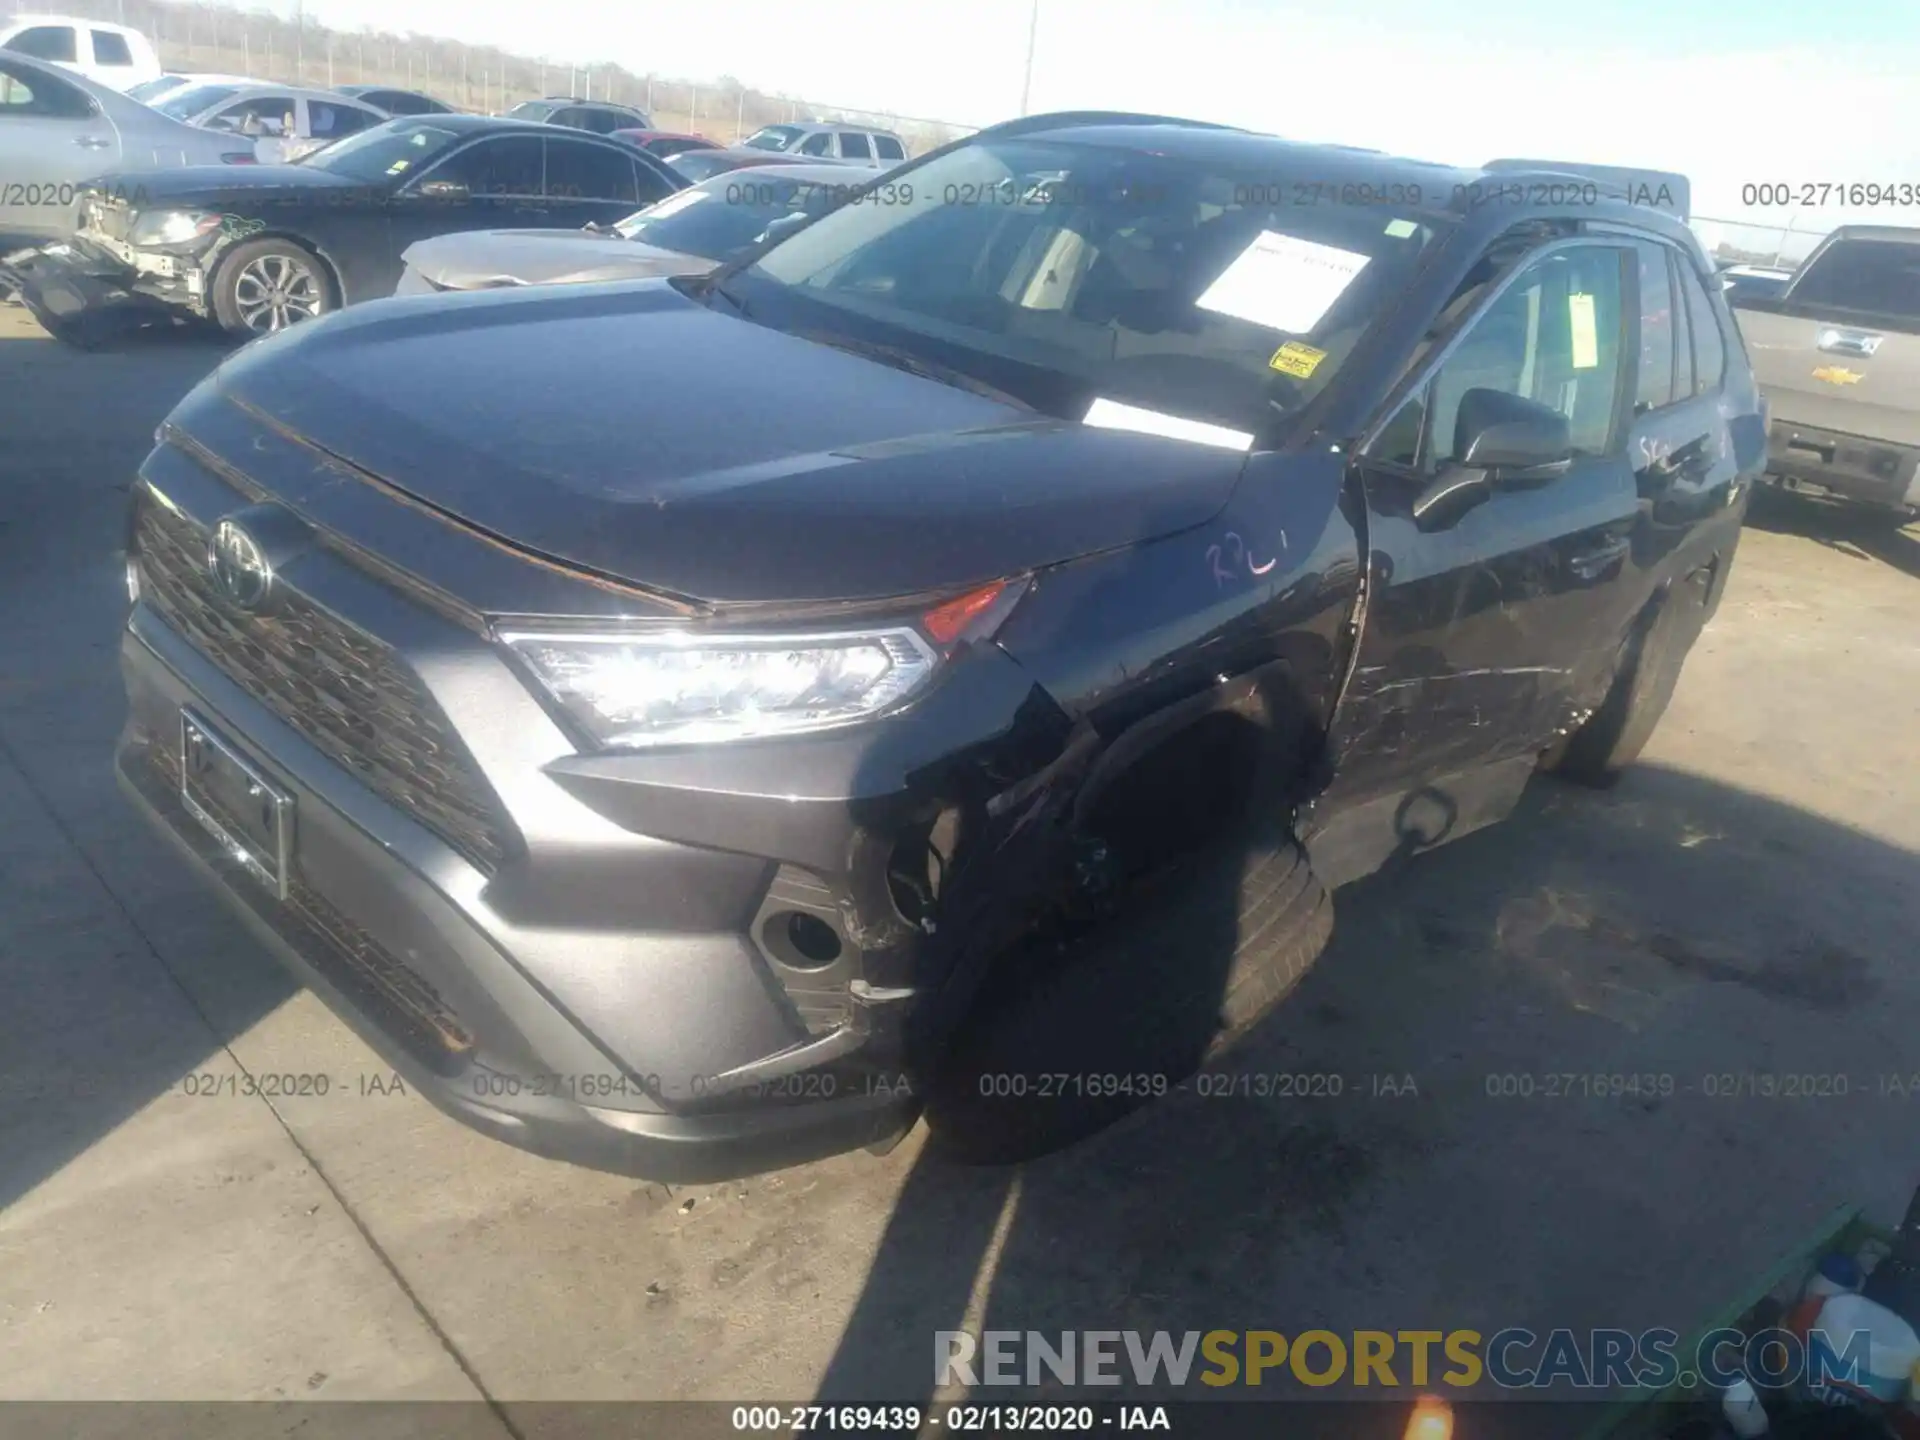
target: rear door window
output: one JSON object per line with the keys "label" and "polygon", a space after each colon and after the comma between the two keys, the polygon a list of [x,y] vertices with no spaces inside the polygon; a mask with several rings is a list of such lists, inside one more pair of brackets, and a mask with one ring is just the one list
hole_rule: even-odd
{"label": "rear door window", "polygon": [[872,158],[868,137],[863,134],[848,132],[840,135],[842,158],[857,159],[863,160]]}
{"label": "rear door window", "polygon": [[905,158],[904,148],[899,141],[890,136],[876,135],[873,139],[876,156],[881,159],[898,161]]}
{"label": "rear door window", "polygon": [[44,25],[28,28],[6,42],[6,48],[31,57],[54,63],[75,63],[77,59],[76,33],[73,27],[61,25]]}
{"label": "rear door window", "polygon": [[1676,397],[1674,300],[1666,248],[1651,242],[1636,242],[1635,249],[1638,256],[1640,333],[1638,381],[1635,399],[1636,414],[1662,408]]}
{"label": "rear door window", "polygon": [[134,63],[127,40],[123,35],[115,32],[94,29],[89,32],[93,48],[94,64],[102,66],[130,66]]}
{"label": "rear door window", "polygon": [[799,147],[799,153],[818,156],[832,156],[831,146],[834,137],[829,132],[818,132],[805,137]]}
{"label": "rear door window", "polygon": [[589,143],[564,140],[547,140],[545,195],[559,200],[639,202],[631,156]]}
{"label": "rear door window", "polygon": [[1791,293],[1793,301],[1882,315],[1908,321],[1920,321],[1920,245],[1892,241],[1849,239],[1833,243],[1799,278]]}

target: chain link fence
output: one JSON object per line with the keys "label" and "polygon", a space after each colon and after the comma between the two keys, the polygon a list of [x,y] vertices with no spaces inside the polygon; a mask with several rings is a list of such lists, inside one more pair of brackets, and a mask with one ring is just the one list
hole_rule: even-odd
{"label": "chain link fence", "polygon": [[1689,223],[1715,260],[1790,269],[1800,263],[1836,224],[1830,220],[1792,215],[1780,226],[1695,215]]}
{"label": "chain link fence", "polygon": [[880,110],[852,108],[750,89],[729,76],[703,82],[632,72],[616,65],[556,61],[443,38],[364,29],[348,32],[261,11],[177,0],[62,0],[57,8],[23,0],[0,0],[0,23],[56,8],[64,15],[128,24],[153,40],[164,69],[176,72],[223,72],[300,85],[378,84],[422,91],[464,110],[495,114],[528,99],[564,94],[634,106],[649,112],[657,128],[701,134],[730,144],[766,124],[802,120],[854,123],[892,130],[917,154],[971,132],[974,127]]}

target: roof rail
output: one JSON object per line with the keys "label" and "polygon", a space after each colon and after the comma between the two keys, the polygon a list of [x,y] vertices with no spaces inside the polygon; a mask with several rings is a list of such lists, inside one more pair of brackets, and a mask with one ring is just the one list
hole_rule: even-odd
{"label": "roof rail", "polygon": [[1064,126],[1087,126],[1101,124],[1172,124],[1194,128],[1226,132],[1251,133],[1240,127],[1175,116],[1141,112],[1081,110],[1044,113],[1020,117],[983,128],[975,135],[1013,135]]}

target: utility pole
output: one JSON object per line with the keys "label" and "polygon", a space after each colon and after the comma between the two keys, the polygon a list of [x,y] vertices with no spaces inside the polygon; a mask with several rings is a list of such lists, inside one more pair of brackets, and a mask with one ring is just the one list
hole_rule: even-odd
{"label": "utility pole", "polygon": [[1039,0],[1032,0],[1030,12],[1030,24],[1024,78],[1019,115],[1025,116],[1029,113],[1031,84],[1033,71],[1039,6]]}
{"label": "utility pole", "polygon": [[743,85],[738,98],[736,122],[735,144],[738,144],[743,136],[744,107],[745,89]]}
{"label": "utility pole", "polygon": [[304,81],[303,68],[303,5],[300,0],[295,0],[294,9],[294,17],[296,32],[295,83],[299,85]]}

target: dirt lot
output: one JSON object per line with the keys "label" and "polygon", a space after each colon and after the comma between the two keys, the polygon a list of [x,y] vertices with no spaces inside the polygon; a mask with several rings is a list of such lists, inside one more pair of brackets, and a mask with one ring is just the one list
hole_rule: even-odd
{"label": "dirt lot", "polygon": [[[107,760],[122,709],[113,654],[124,603],[119,548],[124,491],[158,421],[223,352],[180,335],[86,356],[46,340],[16,308],[0,310],[0,1173],[0,1397],[487,1397],[501,1403],[564,1398],[907,1396],[926,1390],[935,1330],[968,1324],[1039,1329],[1690,1327],[1844,1201],[1892,1218],[1920,1176],[1920,1101],[1882,1091],[1920,1071],[1920,627],[1920,541],[1786,506],[1755,517],[1724,603],[1644,764],[1607,795],[1537,784],[1513,821],[1340,894],[1336,941],[1294,997],[1230,1063],[1247,1072],[1326,1072],[1344,1077],[1339,1099],[1175,1098],[1095,1142],[1017,1173],[953,1170],[923,1158],[920,1143],[736,1184],[672,1190],[535,1160],[466,1132],[411,1095],[378,1093],[386,1070],[310,996],[293,989],[122,805]],[[1671,1098],[1497,1098],[1510,1076],[1670,1074]],[[1747,1074],[1822,1077],[1823,1099],[1716,1095]],[[326,1098],[246,1098],[243,1076],[328,1074]]]}

